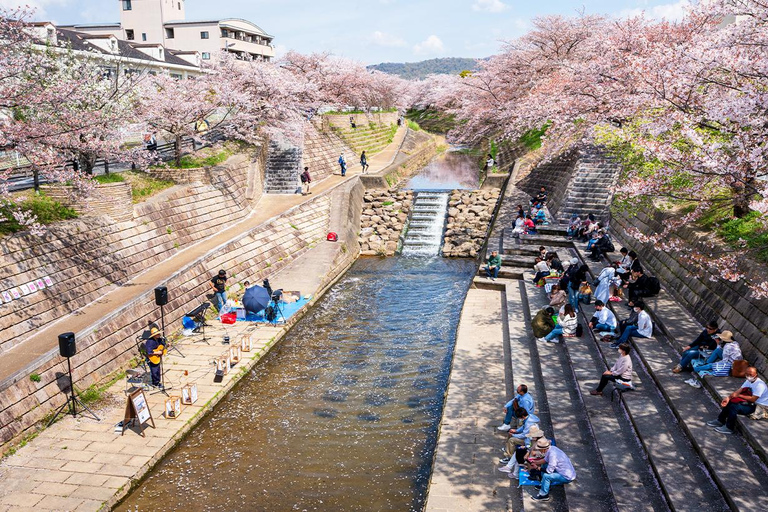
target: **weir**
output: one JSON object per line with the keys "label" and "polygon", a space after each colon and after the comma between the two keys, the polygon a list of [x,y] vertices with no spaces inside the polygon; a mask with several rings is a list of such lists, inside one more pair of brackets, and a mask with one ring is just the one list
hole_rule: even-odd
{"label": "weir", "polygon": [[415,194],[413,209],[407,233],[403,246],[402,255],[415,255],[434,256],[439,255],[443,239],[443,235],[446,219],[449,194],[445,192],[422,191]]}

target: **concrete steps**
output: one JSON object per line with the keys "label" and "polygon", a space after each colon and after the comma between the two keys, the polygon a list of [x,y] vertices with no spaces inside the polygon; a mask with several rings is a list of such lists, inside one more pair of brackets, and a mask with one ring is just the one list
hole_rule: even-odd
{"label": "concrete steps", "polygon": [[303,172],[302,167],[302,149],[298,147],[292,146],[271,141],[269,145],[266,169],[265,174],[265,193],[272,194],[295,194],[301,186],[299,175]]}
{"label": "concrete steps", "polygon": [[[768,436],[725,436],[715,432],[704,423],[716,417],[720,409],[706,391],[688,386],[683,382],[690,374],[673,374],[670,369],[679,361],[679,352],[673,348],[665,334],[656,329],[653,338],[633,340],[636,365],[639,361],[647,374],[643,384],[654,389],[652,394],[664,400],[663,406],[675,416],[673,427],[683,433],[693,457],[702,461],[688,469],[695,471],[702,471],[707,480],[711,479],[714,489],[707,490],[699,481],[690,482],[692,487],[706,492],[701,502],[705,510],[762,510],[768,508],[768,496],[754,490],[768,488],[768,474],[758,456]],[[686,343],[697,336],[703,327],[687,320],[688,315],[684,315],[671,304],[648,299],[649,306],[657,328],[660,322],[675,329],[678,325],[687,331]],[[664,458],[655,465],[672,503],[690,504],[694,497],[689,493],[681,492],[682,475],[691,475],[685,468],[670,470],[675,461]],[[658,453],[659,432],[674,433],[672,429],[660,427],[657,422],[651,421],[643,434],[642,422],[636,420],[652,456]],[[624,400],[634,417],[643,418],[647,416],[647,406],[637,403],[639,394],[625,395]],[[619,319],[626,317],[628,309],[622,303],[611,303]],[[736,379],[712,378],[706,382],[730,380],[733,390],[740,384]],[[597,275],[602,268],[602,264],[588,263],[592,274]],[[761,423],[740,417],[741,424]],[[719,502],[721,508],[714,507]]]}

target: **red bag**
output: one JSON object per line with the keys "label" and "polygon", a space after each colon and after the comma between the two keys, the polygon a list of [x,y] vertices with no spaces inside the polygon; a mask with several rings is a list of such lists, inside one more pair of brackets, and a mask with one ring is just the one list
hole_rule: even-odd
{"label": "red bag", "polygon": [[235,324],[236,322],[237,317],[236,313],[226,313],[221,315],[221,322],[225,324]]}
{"label": "red bag", "polygon": [[[744,387],[739,390],[738,394],[748,396],[752,396],[752,392],[751,388]],[[730,398],[730,402],[735,403],[747,402],[746,401],[746,400],[740,397]]]}
{"label": "red bag", "polygon": [[334,242],[338,241],[338,237],[337,233],[333,232],[329,232],[327,236],[327,240],[330,241]]}

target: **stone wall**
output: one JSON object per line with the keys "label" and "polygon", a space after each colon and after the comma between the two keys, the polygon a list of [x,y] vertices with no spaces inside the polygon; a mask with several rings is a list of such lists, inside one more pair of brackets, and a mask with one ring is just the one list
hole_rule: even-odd
{"label": "stone wall", "polygon": [[207,179],[206,169],[202,167],[198,168],[182,169],[170,168],[172,167],[164,168],[157,168],[149,169],[145,172],[151,176],[162,180],[171,181],[177,184],[206,183]]}
{"label": "stone wall", "polygon": [[[224,268],[239,281],[246,280],[258,282],[283,268],[323,238],[328,230],[332,201],[330,191],[314,197],[306,203],[287,211],[267,224],[259,226],[243,234],[179,270],[167,280],[157,284],[168,286],[170,299],[165,309],[166,323],[171,330],[178,328],[182,316],[202,302],[210,289],[208,284],[213,270]],[[74,381],[79,388],[85,388],[128,364],[135,355],[135,337],[143,331],[149,320],[158,320],[153,291],[149,291],[119,308],[98,323],[77,334],[78,352],[72,359]],[[24,376],[4,385],[0,392],[0,446],[26,432],[51,411],[63,403],[64,398],[60,390],[65,367],[54,346],[35,368],[29,368]],[[355,251],[348,251],[340,257],[339,265],[343,267],[344,260],[354,257]],[[40,374],[40,382],[32,382],[27,376],[33,373]]]}
{"label": "stone wall", "polygon": [[62,185],[43,186],[44,193],[52,199],[72,208],[82,216],[92,216],[107,215],[117,222],[124,222],[133,219],[133,207],[131,185],[125,182],[98,184],[86,202],[75,194],[73,187]]}
{"label": "stone wall", "polygon": [[578,159],[578,153],[574,150],[557,157],[552,161],[538,165],[516,183],[518,187],[533,197],[539,192],[541,186],[547,187],[548,199],[547,204],[549,211],[555,214],[567,198],[569,184],[573,177]]}
{"label": "stone wall", "polygon": [[399,248],[400,239],[410,214],[413,202],[413,191],[368,190],[365,194],[361,222],[361,228],[359,240],[361,254],[368,256],[378,255],[393,256]]}
{"label": "stone wall", "polygon": [[444,238],[443,257],[476,257],[483,245],[494,210],[500,196],[500,189],[487,190],[467,191],[454,190],[449,201],[448,219]]}
{"label": "stone wall", "polygon": [[347,145],[339,136],[329,129],[319,131],[314,124],[308,124],[305,129],[303,160],[303,165],[309,167],[313,181],[318,181],[339,172],[338,157],[343,153],[347,162],[348,170],[360,168],[357,156],[352,148]]}
{"label": "stone wall", "polygon": [[[635,215],[614,211],[610,229],[620,243],[637,252],[642,264],[660,279],[666,290],[702,324],[711,319],[719,319],[726,329],[733,331],[741,346],[745,358],[764,375],[768,373],[768,336],[768,300],[754,298],[744,284],[724,281],[706,271],[692,272],[691,266],[680,262],[675,255],[656,249],[651,243],[643,244],[626,232],[632,227],[645,234],[661,232],[665,214],[659,211],[641,212]],[[692,340],[697,333],[691,333]]]}
{"label": "stone wall", "polygon": [[0,304],[0,353],[21,343],[35,331],[89,304],[137,274],[248,215],[260,193],[249,200],[246,196],[248,176],[259,172],[258,163],[236,156],[223,165],[210,171],[214,185],[198,183],[171,188],[145,202],[134,205],[131,222],[115,222],[106,216],[82,218],[50,225],[42,237],[21,233],[0,239],[0,292],[9,292],[26,284],[49,277],[53,285],[25,295],[8,303]]}
{"label": "stone wall", "polygon": [[340,114],[316,116],[312,120],[319,129],[326,129],[332,126],[339,128],[350,128],[350,116],[354,117],[356,125],[361,126],[373,123],[381,125],[389,125],[397,122],[399,115],[397,112],[389,112],[385,113],[351,114]]}

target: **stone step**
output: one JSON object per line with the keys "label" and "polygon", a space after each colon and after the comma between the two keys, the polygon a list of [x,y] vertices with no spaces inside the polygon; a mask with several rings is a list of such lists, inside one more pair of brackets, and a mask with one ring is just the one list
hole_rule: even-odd
{"label": "stone step", "polygon": [[[719,411],[718,405],[712,401],[705,390],[692,388],[683,382],[690,374],[672,374],[671,369],[679,360],[679,355],[663,333],[655,332],[652,338],[633,340],[634,351],[648,373],[648,382],[656,387],[675,417],[675,424],[684,432],[694,451],[694,456],[700,457],[707,474],[717,486],[722,497],[732,510],[762,510],[768,508],[768,496],[763,494],[757,495],[752,491],[756,488],[768,488],[768,475],[764,466],[757,461],[753,450],[745,444],[743,437],[718,434],[704,424],[707,420],[716,418]],[[655,320],[664,315],[664,307],[654,308],[653,297],[646,301]],[[611,303],[618,319],[626,317],[628,312],[623,303]],[[669,487],[679,488],[679,473],[668,475]],[[588,263],[593,275],[601,270],[602,264]],[[689,336],[692,340],[702,330],[699,325]],[[676,318],[668,324],[674,325],[681,320]],[[684,495],[678,499],[683,503]],[[658,433],[659,428],[651,427]],[[670,463],[665,460],[665,467]]]}

